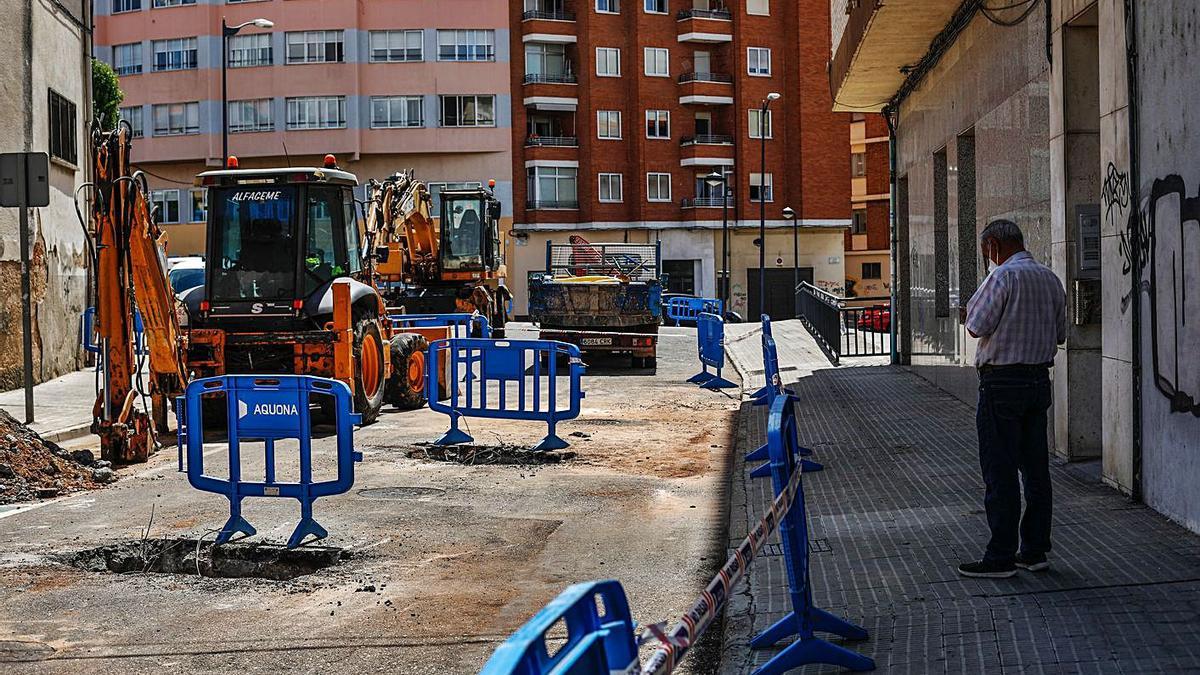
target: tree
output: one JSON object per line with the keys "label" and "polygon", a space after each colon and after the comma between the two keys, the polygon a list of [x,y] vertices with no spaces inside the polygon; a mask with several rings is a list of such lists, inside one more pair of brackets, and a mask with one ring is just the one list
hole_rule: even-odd
{"label": "tree", "polygon": [[111,130],[116,126],[119,116],[119,107],[124,98],[124,93],[119,86],[119,80],[116,74],[110,66],[99,59],[92,58],[92,69],[93,103],[95,117],[104,130]]}

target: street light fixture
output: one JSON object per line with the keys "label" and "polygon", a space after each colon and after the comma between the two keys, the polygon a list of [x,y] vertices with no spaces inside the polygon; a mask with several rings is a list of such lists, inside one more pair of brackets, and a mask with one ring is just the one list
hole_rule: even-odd
{"label": "street light fixture", "polygon": [[227,44],[228,38],[238,33],[242,29],[249,26],[265,29],[274,27],[274,22],[264,18],[258,18],[233,26],[227,25],[226,20],[222,16],[222,39],[221,48],[222,52],[221,67],[222,89],[222,154],[221,161],[223,167],[227,166],[229,157],[228,142],[228,109],[227,86],[228,48]]}
{"label": "street light fixture", "polygon": [[793,287],[793,294],[795,294],[795,289],[800,285],[799,272],[799,264],[798,257],[799,253],[798,240],[798,227],[799,223],[796,219],[796,215],[793,209],[789,206],[785,206],[782,210],[782,215],[785,220],[790,221],[792,225],[793,241],[794,276]]}
{"label": "street light fixture", "polygon": [[759,237],[760,241],[759,252],[759,315],[765,314],[766,283],[765,276],[765,219],[766,159],[766,122],[770,103],[781,98],[779,92],[770,92],[762,103],[759,120],[760,144],[761,154],[759,195],[760,209],[760,220]]}
{"label": "street light fixture", "polygon": [[729,250],[728,211],[728,199],[727,174],[724,168],[715,168],[712,172],[705,177],[706,184],[712,188],[720,188],[720,194],[722,202],[722,247],[721,268],[718,272],[718,298],[721,302],[722,314],[728,310],[730,282],[728,260]]}

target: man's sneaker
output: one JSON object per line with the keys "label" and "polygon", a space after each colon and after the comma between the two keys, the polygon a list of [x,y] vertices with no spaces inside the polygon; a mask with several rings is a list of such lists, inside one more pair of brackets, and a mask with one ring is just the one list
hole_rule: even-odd
{"label": "man's sneaker", "polygon": [[1016,567],[1011,563],[1002,563],[984,560],[983,561],[964,563],[958,566],[958,573],[966,577],[979,578],[1007,578],[1016,575]]}
{"label": "man's sneaker", "polygon": [[1046,570],[1050,567],[1047,557],[1044,553],[1018,553],[1015,558],[1015,565],[1020,568],[1030,571],[1036,572]]}

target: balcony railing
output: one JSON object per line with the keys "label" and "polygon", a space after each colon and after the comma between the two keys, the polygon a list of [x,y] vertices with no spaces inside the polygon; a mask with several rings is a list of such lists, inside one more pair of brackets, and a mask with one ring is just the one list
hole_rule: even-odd
{"label": "balcony railing", "polygon": [[574,136],[538,136],[528,136],[525,143],[526,147],[578,147],[578,138]]}
{"label": "balcony railing", "polygon": [[731,20],[732,14],[729,10],[721,9],[686,9],[678,12],[677,17],[680,20],[694,18],[724,20]]}
{"label": "balcony railing", "polygon": [[571,73],[528,73],[524,75],[523,84],[530,84],[545,83],[554,84],[573,84],[577,82],[577,78],[575,74]]}
{"label": "balcony railing", "polygon": [[693,72],[689,72],[682,74],[679,78],[679,83],[702,82],[725,83],[732,83],[733,79],[731,75],[719,73]]}
{"label": "balcony railing", "polygon": [[543,20],[566,21],[575,21],[575,13],[563,10],[528,10],[523,12],[522,16],[523,20]]}
{"label": "balcony railing", "polygon": [[578,199],[574,200],[527,200],[526,204],[526,208],[531,210],[546,209],[578,209]]}
{"label": "balcony railing", "polygon": [[[720,208],[722,205],[721,197],[705,197],[685,198],[681,200],[681,208],[708,208],[715,207]],[[734,198],[731,196],[726,198],[726,205],[732,207],[735,205]]]}
{"label": "balcony railing", "polygon": [[730,135],[718,135],[708,134],[681,138],[681,145],[732,145],[734,142],[734,137]]}

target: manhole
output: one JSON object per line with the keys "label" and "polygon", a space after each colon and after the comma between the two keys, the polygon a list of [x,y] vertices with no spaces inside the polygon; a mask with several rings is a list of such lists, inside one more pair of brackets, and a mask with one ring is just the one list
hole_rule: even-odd
{"label": "manhole", "polygon": [[85,550],[56,557],[60,562],[93,572],[182,574],[229,578],[257,578],[285,580],[307,575],[351,557],[351,553],[337,547],[306,546],[292,549],[276,544],[232,542],[217,547],[207,541],[198,547],[196,538],[163,539],[131,540]]}
{"label": "manhole", "polygon": [[421,445],[406,452],[409,458],[473,465],[545,465],[562,463],[575,457],[576,452],[568,450],[563,450],[539,452],[531,451],[523,447],[506,445],[495,446],[465,445],[440,446],[436,445]]}
{"label": "manhole", "polygon": [[25,662],[42,660],[53,654],[55,650],[47,644],[35,641],[5,640],[0,640],[0,662]]}
{"label": "manhole", "polygon": [[402,500],[441,496],[445,493],[444,489],[429,487],[407,486],[387,487],[362,489],[358,491],[359,495],[367,498],[385,500]]}

